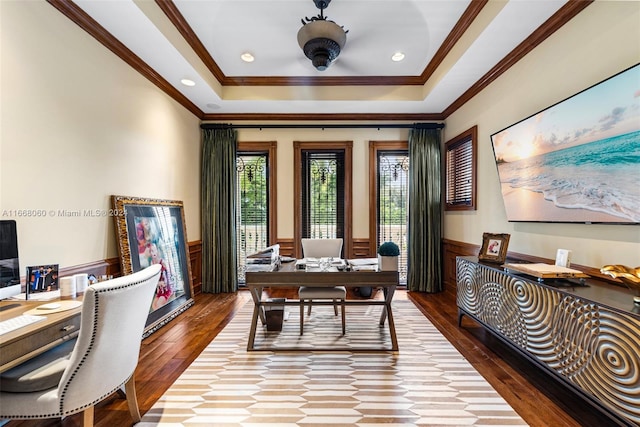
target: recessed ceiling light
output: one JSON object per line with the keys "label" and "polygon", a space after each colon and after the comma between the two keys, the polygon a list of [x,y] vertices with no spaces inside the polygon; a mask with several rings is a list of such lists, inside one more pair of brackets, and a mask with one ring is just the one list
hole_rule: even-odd
{"label": "recessed ceiling light", "polygon": [[241,55],[241,59],[245,62],[249,63],[254,61],[255,59],[254,57],[251,53],[247,52],[246,52]]}
{"label": "recessed ceiling light", "polygon": [[186,86],[195,86],[195,82],[192,80],[184,78],[184,79],[181,80],[181,83]]}
{"label": "recessed ceiling light", "polygon": [[206,106],[211,109],[214,110],[220,109],[221,108],[220,105],[212,103],[207,103]]}
{"label": "recessed ceiling light", "polygon": [[404,53],[400,52],[396,52],[391,56],[392,61],[397,62],[402,61],[405,57]]}

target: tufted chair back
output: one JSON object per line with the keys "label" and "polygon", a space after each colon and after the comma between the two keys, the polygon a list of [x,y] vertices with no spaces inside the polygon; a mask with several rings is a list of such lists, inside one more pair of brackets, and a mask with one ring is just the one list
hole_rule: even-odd
{"label": "tufted chair back", "polygon": [[[25,419],[63,417],[83,411],[83,425],[93,425],[93,406],[125,385],[130,412],[136,422],[141,420],[135,395],[133,375],[137,365],[143,332],[160,275],[161,266],[157,264],[135,273],[89,286],[84,295],[81,314],[81,326],[77,340],[69,357],[65,359],[59,382],[48,389],[25,392],[0,392],[0,418]],[[42,366],[33,366],[33,371],[42,370]]]}

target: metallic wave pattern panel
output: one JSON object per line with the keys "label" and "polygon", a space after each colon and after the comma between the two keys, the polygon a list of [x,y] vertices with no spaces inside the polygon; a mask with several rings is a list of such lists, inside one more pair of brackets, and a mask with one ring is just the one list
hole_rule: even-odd
{"label": "metallic wave pattern panel", "polygon": [[556,349],[553,341],[553,331],[554,329],[552,320],[554,309],[557,305],[559,300],[559,295],[547,288],[539,286],[523,280],[514,276],[510,278],[515,288],[515,292],[517,296],[516,301],[520,311],[525,320],[527,337],[527,351],[532,354],[545,363],[554,363],[558,357]]}
{"label": "metallic wave pattern panel", "polygon": [[476,263],[459,257],[457,263],[457,299],[459,308],[511,342],[516,347],[532,356],[579,389],[594,397],[613,412],[636,423],[640,423],[640,321],[626,314],[578,297]]}
{"label": "metallic wave pattern panel", "polygon": [[637,320],[623,314],[599,306],[598,333],[594,341],[589,347],[590,355],[588,365],[578,371],[571,377],[571,381],[588,391],[601,400],[606,402],[616,411],[624,414],[635,422],[640,424],[640,327]]}

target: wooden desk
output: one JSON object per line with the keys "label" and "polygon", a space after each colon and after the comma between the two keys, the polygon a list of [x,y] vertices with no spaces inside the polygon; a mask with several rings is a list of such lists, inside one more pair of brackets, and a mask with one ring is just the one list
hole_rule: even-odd
{"label": "wooden desk", "polygon": [[[299,300],[288,300],[284,302],[271,303],[262,299],[262,294],[265,287],[273,288],[309,286],[318,287],[325,287],[344,286],[350,288],[370,286],[384,288],[385,300],[346,300],[344,305],[384,305],[379,322],[381,328],[387,319],[392,346],[389,351],[398,351],[398,345],[391,304],[395,290],[399,283],[399,275],[397,271],[317,272],[307,272],[295,269],[294,263],[282,264],[281,270],[270,272],[246,272],[246,284],[251,293],[254,304],[252,322],[247,347],[247,351],[255,350],[254,344],[258,320],[259,318],[264,326],[265,322],[264,306],[273,305],[292,305],[299,306]],[[332,301],[314,301],[313,305],[333,305]],[[350,350],[344,349],[328,348],[319,350]],[[295,348],[285,349],[280,348],[277,350],[295,350]]]}
{"label": "wooden desk", "polygon": [[[0,336],[0,372],[3,372],[60,344],[77,336],[80,328],[81,314],[81,306],[76,308],[56,313],[46,314],[47,319],[22,327]],[[0,304],[0,321],[14,317],[49,301],[22,301],[2,300]]]}

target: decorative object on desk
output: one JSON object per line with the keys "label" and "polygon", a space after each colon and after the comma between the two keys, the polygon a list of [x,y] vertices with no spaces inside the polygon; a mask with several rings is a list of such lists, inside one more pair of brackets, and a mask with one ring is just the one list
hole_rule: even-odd
{"label": "decorative object on desk", "polygon": [[500,263],[504,263],[506,259],[507,251],[510,235],[508,234],[500,234],[486,233],[483,233],[483,243],[478,258],[481,261]]}
{"label": "decorative object on desk", "polygon": [[247,255],[247,263],[262,264],[269,264],[277,262],[279,257],[280,244],[275,244],[253,254]]}
{"label": "decorative object on desk", "polygon": [[280,260],[279,251],[280,245],[276,244],[266,248],[263,250],[247,256],[245,262],[246,272],[265,271],[271,271],[278,270],[280,266]]}
{"label": "decorative object on desk", "polygon": [[183,206],[181,201],[164,200],[121,196],[112,196],[114,216],[122,273],[126,275],[143,269],[153,264],[161,264],[161,276],[149,311],[145,329],[145,336],[147,336],[177,316],[193,304],[193,290]]}
{"label": "decorative object on desk", "polygon": [[635,293],[634,300],[634,304],[640,305],[640,267],[633,268],[617,264],[619,265],[606,265],[602,267],[600,271],[603,273],[619,280],[627,287]]}
{"label": "decorative object on desk", "polygon": [[26,288],[25,286],[26,299],[29,299],[29,294],[54,291],[58,289],[58,280],[59,264],[49,264],[47,265],[31,266],[27,267],[26,276]]}
{"label": "decorative object on desk", "polygon": [[[377,259],[378,263],[377,267],[378,271],[398,271],[398,259],[400,252],[398,245],[390,240],[386,242],[382,243],[378,249],[378,255]],[[361,287],[357,289],[357,293],[364,298],[371,298],[373,290],[372,287]]]}
{"label": "decorative object on desk", "polygon": [[378,271],[378,258],[357,258],[348,260],[348,265],[351,271]]}
{"label": "decorative object on desk", "polygon": [[84,294],[89,283],[88,274],[86,273],[79,273],[81,274],[76,274],[73,276],[75,280],[76,290],[76,294],[80,295]]}
{"label": "decorative object on desk", "polygon": [[378,249],[378,269],[381,271],[398,271],[398,256],[400,255],[400,251],[398,245],[390,241],[382,243]]}
{"label": "decorative object on desk", "polygon": [[555,265],[558,266],[570,268],[571,262],[571,250],[563,249],[558,249],[557,251]]}
{"label": "decorative object on desk", "polygon": [[60,289],[60,298],[64,300],[65,299],[74,299],[76,296],[76,284],[74,276],[66,276],[59,279]]}
{"label": "decorative object on desk", "polygon": [[[349,259],[347,265],[347,271],[378,271],[378,258],[359,258],[355,259]],[[371,298],[372,292],[372,287],[362,286],[364,287],[354,288],[354,292],[358,295],[364,298]]]}

